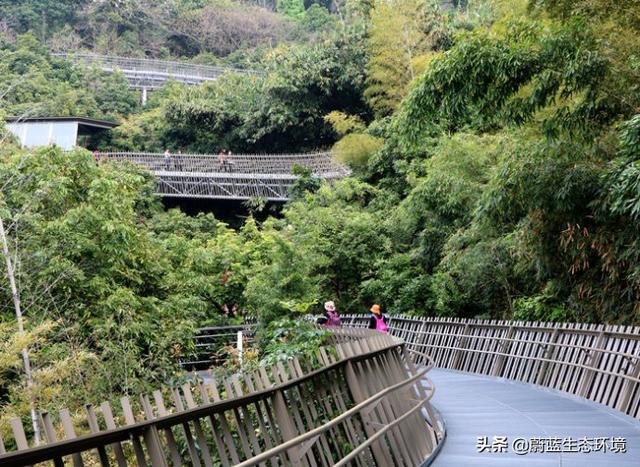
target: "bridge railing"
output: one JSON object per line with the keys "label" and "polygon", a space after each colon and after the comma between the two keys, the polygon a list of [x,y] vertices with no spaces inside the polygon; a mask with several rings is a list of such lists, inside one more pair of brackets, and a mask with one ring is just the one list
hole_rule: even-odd
{"label": "bridge railing", "polygon": [[193,338],[193,344],[195,348],[195,354],[179,360],[181,367],[188,371],[194,371],[206,370],[212,366],[216,366],[221,364],[228,360],[228,350],[237,343],[238,335],[240,331],[244,340],[250,345],[253,341],[253,333],[255,326],[249,324],[241,325],[213,326],[200,328]]}
{"label": "bridge railing", "polygon": [[175,175],[183,173],[220,174],[231,177],[241,174],[284,175],[294,178],[292,171],[296,165],[308,168],[316,175],[325,178],[341,178],[347,176],[350,172],[348,168],[335,162],[332,158],[330,152],[315,152],[299,154],[234,154],[227,156],[222,163],[218,155],[172,153],[167,157],[161,153],[104,152],[96,155],[101,159],[116,161],[126,161],[143,166],[153,172],[171,173]]}
{"label": "bridge railing", "polygon": [[98,55],[99,54],[75,53],[69,54],[61,53],[57,53],[52,55],[66,58],[90,66],[97,66],[101,68],[113,70],[118,69],[122,71],[126,74],[131,72],[138,73],[160,74],[172,77],[197,78],[202,81],[214,80],[226,72],[247,73],[247,70],[228,67],[222,67],[198,64],[154,59],[138,58]]}
{"label": "bridge railing", "polygon": [[11,422],[16,450],[5,454],[5,444],[0,443],[0,466],[36,465],[45,461],[61,467],[70,459],[76,467],[85,465],[152,466],[180,465],[209,466],[292,465],[311,466],[348,465],[419,465],[435,452],[442,435],[441,427],[430,405],[434,389],[426,377],[430,365],[417,370],[402,341],[389,335],[366,330],[338,329],[332,333],[332,344],[316,354],[321,368],[313,368],[296,359],[251,372],[238,373],[223,381],[210,379],[195,386],[187,385],[143,395],[137,400],[123,397],[117,414],[107,402],[96,408],[88,404],[82,421],[63,409],[57,421],[47,413],[40,413],[47,444],[36,446],[29,442],[21,421],[15,417]]}
{"label": "bridge railing", "polygon": [[[399,316],[390,320],[390,333],[406,341],[408,348],[429,354],[437,367],[495,376],[534,384],[562,391],[603,404],[636,418],[640,418],[640,327],[566,323],[526,322],[491,320],[475,320],[444,318],[426,318]],[[353,315],[342,318],[346,326],[366,327],[370,319],[364,315]]]}

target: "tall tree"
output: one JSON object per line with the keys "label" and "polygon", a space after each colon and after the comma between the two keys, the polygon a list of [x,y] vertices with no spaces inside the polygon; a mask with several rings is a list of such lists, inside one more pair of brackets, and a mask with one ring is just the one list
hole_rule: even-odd
{"label": "tall tree", "polygon": [[299,20],[303,18],[305,14],[305,8],[302,0],[277,0],[277,11],[292,19]]}
{"label": "tall tree", "polygon": [[370,57],[367,67],[368,74],[365,95],[377,115],[383,116],[394,112],[407,92],[408,84],[423,70],[430,51],[439,49],[447,45],[449,33],[447,29],[447,24],[437,5],[427,0],[375,0],[370,16],[371,23],[369,32],[368,45]]}
{"label": "tall tree", "polygon": [[[0,215],[0,242],[2,242],[2,253],[5,261],[7,272],[7,276],[10,286],[19,333],[24,335],[25,331],[20,296],[14,272],[14,266],[9,249],[9,241],[6,234],[2,217]],[[28,390],[32,390],[33,380],[31,365],[28,348],[25,345],[21,350],[24,372]],[[30,405],[30,412],[35,441],[37,445],[41,438],[35,403],[32,398]]]}
{"label": "tall tree", "polygon": [[6,19],[11,27],[18,32],[26,32],[30,30],[34,32],[40,39],[44,41],[54,32],[59,29],[66,23],[71,23],[75,21],[78,10],[87,0],[24,0],[20,1],[8,0],[0,0],[0,18]]}

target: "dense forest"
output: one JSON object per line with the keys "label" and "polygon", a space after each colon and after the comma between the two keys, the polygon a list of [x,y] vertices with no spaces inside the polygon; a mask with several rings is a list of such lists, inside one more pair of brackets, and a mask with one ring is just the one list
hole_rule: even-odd
{"label": "dense forest", "polygon": [[[152,176],[135,167],[95,162],[91,153],[80,148],[67,154],[54,147],[31,152],[18,149],[7,132],[0,133],[0,206],[28,327],[18,334],[6,268],[0,268],[0,396],[3,416],[26,411],[34,399],[40,407],[78,406],[180,379],[176,357],[189,351],[188,337],[198,326],[254,316],[268,330],[288,328],[284,319],[319,312],[322,301],[333,299],[342,313],[366,311],[376,301],[389,314],[640,324],[640,10],[634,0],[473,0],[443,3],[429,0],[286,0],[247,2],[228,0],[0,0],[0,116],[75,115],[113,119],[122,124],[97,143],[100,149],[217,152],[222,146],[237,152],[282,152],[332,148],[334,157],[352,168],[353,176],[329,186],[307,174],[300,178],[281,214],[259,223],[251,216],[236,230],[208,214],[193,216],[164,208],[154,196]],[[174,82],[153,93],[144,107],[123,76],[76,65],[54,54],[68,50],[171,59],[258,70],[251,74],[228,73],[217,81],[191,88]],[[34,364],[35,386],[26,390],[18,350],[28,344]],[[312,333],[289,340],[285,355],[311,345],[318,336]]]}

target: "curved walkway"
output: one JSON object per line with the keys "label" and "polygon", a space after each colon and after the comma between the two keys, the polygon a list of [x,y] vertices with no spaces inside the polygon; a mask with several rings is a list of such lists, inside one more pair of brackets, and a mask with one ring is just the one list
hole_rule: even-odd
{"label": "curved walkway", "polygon": [[[436,387],[433,405],[441,414],[446,424],[447,437],[439,454],[431,465],[436,467],[515,466],[610,467],[640,467],[640,421],[598,404],[554,391],[503,379],[448,370],[434,369],[429,374]],[[519,455],[513,452],[512,442],[517,438],[549,438],[572,439],[581,444],[586,436],[590,445],[596,442],[592,438],[607,437],[621,437],[626,439],[626,453],[600,452],[550,452]],[[492,444],[495,436],[507,436],[507,453],[478,452],[478,438],[486,436],[488,444]],[[564,449],[572,447],[569,440]]]}

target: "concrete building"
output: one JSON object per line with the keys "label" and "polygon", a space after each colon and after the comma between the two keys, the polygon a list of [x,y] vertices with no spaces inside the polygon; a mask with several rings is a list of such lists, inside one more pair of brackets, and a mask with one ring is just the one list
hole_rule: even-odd
{"label": "concrete building", "polygon": [[54,144],[65,150],[70,150],[83,143],[78,138],[94,136],[99,133],[113,128],[119,124],[109,121],[80,117],[38,117],[16,118],[10,117],[5,119],[7,129],[16,136],[22,147],[29,148]]}

